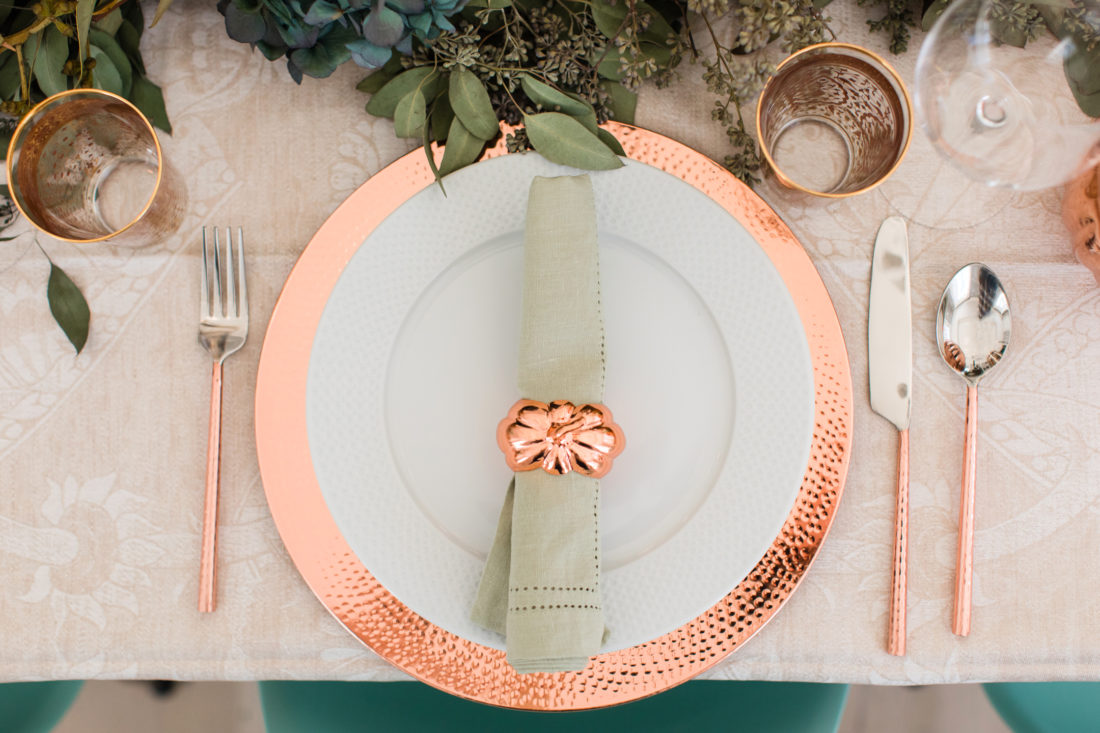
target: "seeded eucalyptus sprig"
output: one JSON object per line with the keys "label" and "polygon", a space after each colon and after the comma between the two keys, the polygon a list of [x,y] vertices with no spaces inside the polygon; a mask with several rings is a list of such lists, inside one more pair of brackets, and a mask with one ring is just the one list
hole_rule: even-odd
{"label": "seeded eucalyptus sprig", "polygon": [[750,187],[759,181],[758,174],[763,164],[756,142],[746,128],[742,106],[755,97],[775,69],[775,64],[766,56],[765,49],[776,40],[788,54],[806,46],[826,40],[826,34],[835,38],[822,11],[829,0],[741,0],[732,10],[737,22],[733,45],[725,45],[711,23],[711,12],[722,12],[724,0],[688,0],[688,8],[698,13],[714,48],[713,57],[701,59],[708,91],[717,97],[711,113],[713,119],[724,126],[733,152],[724,158],[724,166]]}
{"label": "seeded eucalyptus sprig", "polygon": [[510,150],[535,149],[553,162],[594,170],[619,168],[623,151],[617,140],[598,124],[611,119],[632,123],[638,85],[645,79],[667,82],[682,53],[680,33],[681,9],[671,3],[663,11],[640,0],[592,0],[584,3],[573,0],[472,0],[461,14],[452,18],[456,29],[427,44],[415,44],[411,58],[395,53],[386,65],[359,83],[359,90],[372,94],[366,110],[373,115],[393,118],[397,135],[447,144],[437,175],[441,177],[476,160],[486,145],[499,135],[499,120],[522,126],[506,141]]}

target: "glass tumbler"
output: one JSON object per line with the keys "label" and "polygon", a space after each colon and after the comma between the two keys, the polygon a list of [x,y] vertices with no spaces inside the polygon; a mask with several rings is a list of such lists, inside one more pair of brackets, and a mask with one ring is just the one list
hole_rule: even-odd
{"label": "glass tumbler", "polygon": [[758,97],[756,124],[761,151],[782,185],[818,196],[841,197],[868,191],[883,181],[897,168],[910,144],[912,128],[912,107],[907,90],[892,67],[876,55],[860,47],[841,43],[823,43],[804,48],[782,61]]}
{"label": "glass tumbler", "polygon": [[7,156],[7,173],[11,196],[18,210],[36,227],[55,238],[80,243],[107,241],[113,244],[136,246],[147,245],[174,232],[182,220],[187,193],[180,175],[167,163],[151,123],[132,103],[112,93],[90,89],[77,89],[53,95],[32,109],[20,122],[12,137]]}

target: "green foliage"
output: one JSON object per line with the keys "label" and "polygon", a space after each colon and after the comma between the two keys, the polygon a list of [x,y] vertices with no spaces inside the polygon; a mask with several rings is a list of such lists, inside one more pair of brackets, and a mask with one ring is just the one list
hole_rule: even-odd
{"label": "green foliage", "polygon": [[889,48],[891,53],[898,54],[907,51],[910,38],[910,28],[917,27],[917,21],[914,14],[912,0],[857,0],[860,6],[882,7],[885,11],[885,15],[879,19],[867,19],[868,28],[873,32],[884,32],[890,35],[890,43]]}
{"label": "green foliage", "polygon": [[462,9],[466,0],[219,0],[217,7],[225,18],[226,31],[232,39],[257,47],[270,61],[286,56],[288,72],[299,84],[304,76],[323,78],[332,74],[338,66],[348,61],[369,69],[381,68],[391,57],[392,49],[407,55],[412,52],[413,41],[428,42],[455,28],[448,18]]}
{"label": "green foliage", "polygon": [[130,100],[160,128],[171,133],[160,88],[146,78],[139,47],[144,21],[138,0],[55,0],[51,2],[17,1],[0,9],[0,35],[4,39],[0,51],[0,110],[18,118],[48,96],[73,88],[90,87],[113,92]]}
{"label": "green foliage", "polygon": [[[584,3],[568,0],[471,0],[465,11],[454,17],[455,30],[441,35],[430,44],[416,45],[410,57],[394,52],[386,64],[359,83],[357,89],[372,95],[366,110],[374,115],[394,118],[397,134],[412,137],[424,134],[428,141],[447,143],[437,175],[442,177],[476,160],[487,144],[499,136],[499,121],[522,126],[506,140],[510,151],[536,150],[552,161],[587,169],[619,168],[624,150],[614,136],[598,126],[610,118],[633,123],[637,87],[644,79],[667,83],[682,55],[682,8],[671,2],[658,6],[635,0],[594,0]],[[423,121],[419,115],[419,102],[407,97],[421,82],[432,87],[424,92],[425,110]]]}

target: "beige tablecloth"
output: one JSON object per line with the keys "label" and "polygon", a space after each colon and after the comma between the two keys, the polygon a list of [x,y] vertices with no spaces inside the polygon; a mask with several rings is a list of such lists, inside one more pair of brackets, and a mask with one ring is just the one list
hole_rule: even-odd
{"label": "beige tablecloth", "polygon": [[[187,179],[191,204],[179,234],[141,251],[41,242],[85,290],[93,315],[91,338],[78,358],[51,320],[44,297],[48,263],[27,238],[3,245],[0,296],[0,678],[394,679],[402,676],[347,633],[310,593],[284,550],[266,506],[254,451],[252,395],[262,337],[280,286],[309,238],[333,209],[363,181],[409,148],[393,137],[391,124],[365,115],[355,68],[296,86],[283,68],[229,39],[211,3],[179,0],[143,41],[150,76],[163,85],[175,134],[164,138],[166,153]],[[894,500],[895,429],[868,409],[865,335],[870,253],[877,225],[917,176],[909,173],[884,192],[831,202],[795,197],[765,185],[762,192],[799,235],[829,288],[846,334],[855,391],[855,441],[847,487],[832,531],[803,585],[772,623],[709,675],[715,677],[903,684],[987,680],[1100,678],[1100,450],[1100,289],[1073,257],[1059,217],[1061,190],[993,198],[979,189],[941,186],[932,194],[1001,211],[977,228],[949,231],[911,227],[915,366],[908,657],[895,659],[884,652]],[[934,309],[942,288],[956,268],[974,259],[989,263],[1006,282],[1014,309],[1013,344],[1004,362],[982,388],[973,631],[968,639],[954,638],[949,629],[964,408],[964,385],[943,366],[934,346]],[[195,611],[208,400],[208,358],[196,341],[199,225],[242,224],[250,253],[251,339],[225,369],[219,609],[208,616]],[[728,151],[695,66],[683,66],[682,82],[668,90],[645,90],[637,122],[721,158]],[[862,9],[830,7],[845,39],[883,49],[883,38],[866,34]],[[897,64],[910,79],[919,36]],[[935,168],[938,160],[915,149],[908,166]]]}

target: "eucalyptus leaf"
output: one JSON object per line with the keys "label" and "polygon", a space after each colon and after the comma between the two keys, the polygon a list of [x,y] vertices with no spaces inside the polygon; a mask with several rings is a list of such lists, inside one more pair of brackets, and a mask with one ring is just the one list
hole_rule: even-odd
{"label": "eucalyptus leaf", "polygon": [[93,45],[90,50],[90,57],[95,60],[95,66],[92,72],[92,87],[123,96],[123,82],[120,74],[109,55],[97,46]]}
{"label": "eucalyptus leaf", "polygon": [[68,44],[66,39],[55,26],[51,25],[40,33],[31,35],[24,45],[24,57],[32,61],[34,77],[42,91],[48,96],[65,91],[68,87],[68,80],[62,70],[68,58]]}
{"label": "eucalyptus leaf", "polygon": [[79,289],[67,274],[51,261],[51,268],[47,288],[47,299],[53,317],[79,355],[85,345],[88,337],[90,320],[90,313],[87,302]]}
{"label": "eucalyptus leaf", "polygon": [[449,103],[449,92],[445,91],[434,101],[429,117],[430,121],[430,130],[431,138],[439,142],[446,142],[451,124],[455,118],[454,112]]}
{"label": "eucalyptus leaf", "polygon": [[812,4],[815,9],[819,10],[823,9],[830,4],[833,0],[812,0]]}
{"label": "eucalyptus leaf", "polygon": [[396,136],[406,138],[423,136],[423,129],[426,123],[426,103],[421,89],[415,89],[399,101],[395,109],[394,120],[394,128]]}
{"label": "eucalyptus leaf", "polygon": [[424,66],[413,68],[399,74],[383,86],[379,91],[372,95],[366,106],[366,111],[375,116],[393,118],[398,102],[410,92],[426,82],[430,82],[432,76],[439,77],[433,68]]}
{"label": "eucalyptus leaf", "polygon": [[1070,82],[1082,95],[1092,95],[1100,92],[1100,43],[1091,52],[1082,48],[1070,54],[1064,65],[1066,75]]}
{"label": "eucalyptus leaf", "polygon": [[1071,89],[1078,104],[1081,110],[1087,115],[1094,118],[1100,118],[1100,93],[1096,93],[1088,95],[1079,92],[1078,89],[1071,84]]}
{"label": "eucalyptus leaf", "polygon": [[103,16],[95,22],[93,27],[97,28],[113,36],[117,31],[121,24],[125,20],[123,16],[120,8],[116,7],[115,9]]}
{"label": "eucalyptus leaf", "polygon": [[153,20],[149,27],[155,26],[163,16],[174,0],[158,0],[157,8],[156,8]]}
{"label": "eucalyptus leaf", "polygon": [[357,84],[356,90],[370,94],[378,92],[382,87],[396,76],[403,68],[400,60],[402,56],[392,52],[389,60],[381,67],[370,74]]}
{"label": "eucalyptus leaf", "polygon": [[524,75],[521,79],[522,89],[529,99],[538,104],[546,111],[556,111],[575,116],[582,116],[590,112],[594,112],[592,106],[586,102],[578,100],[529,75]]}
{"label": "eucalyptus leaf", "polygon": [[613,119],[629,124],[633,124],[637,102],[637,94],[622,85],[609,80],[604,80],[599,84],[609,95],[609,106]]}
{"label": "eucalyptus leaf", "polygon": [[523,116],[528,137],[534,149],[552,162],[588,170],[607,170],[622,167],[623,163],[599,138],[573,118],[555,111]]}
{"label": "eucalyptus leaf", "polygon": [[658,68],[663,68],[668,66],[671,62],[671,56],[672,52],[669,46],[646,42],[641,42],[639,46],[642,52],[644,58],[651,59],[656,63]]}
{"label": "eucalyptus leaf", "polygon": [[612,4],[606,0],[591,0],[590,10],[597,27],[603,35],[610,39],[616,37],[623,27],[628,9],[628,3],[622,0]]}
{"label": "eucalyptus leaf", "polygon": [[626,154],[621,144],[613,134],[605,129],[601,128],[597,130],[597,136],[612,152],[619,156],[626,157]]}
{"label": "eucalyptus leaf", "polygon": [[423,125],[423,137],[422,148],[425,154],[430,169],[442,192],[446,197],[446,192],[441,179],[441,175],[435,160],[435,154],[431,146],[431,139],[428,125]]}
{"label": "eucalyptus leaf", "polygon": [[440,176],[444,176],[477,160],[485,146],[485,142],[478,138],[465,128],[459,117],[455,116],[452,121],[449,129],[443,158],[440,167]]}
{"label": "eucalyptus leaf", "polygon": [[266,24],[262,16],[258,13],[248,13],[239,9],[231,2],[227,7],[225,13],[225,25],[227,34],[234,40],[244,43],[256,43],[264,37],[266,30]]}
{"label": "eucalyptus leaf", "polygon": [[[88,54],[88,35],[91,25],[93,12],[96,4],[96,0],[77,0],[75,13],[76,23],[76,31],[78,42],[79,63],[82,75],[83,73],[83,64]],[[119,20],[121,24],[121,13],[119,13]]]}
{"label": "eucalyptus leaf", "polygon": [[644,2],[638,2],[635,7],[639,12],[643,12],[649,15],[649,21],[645,31],[641,37],[645,39],[651,40],[659,44],[666,44],[670,36],[675,36],[676,32],[660,13],[656,9]]}
{"label": "eucalyptus leaf", "polygon": [[487,91],[479,78],[472,72],[464,68],[456,68],[450,73],[449,98],[454,112],[465,128],[476,137],[486,141],[492,138],[499,132],[499,124]]}
{"label": "eucalyptus leaf", "polygon": [[160,87],[144,77],[139,76],[134,78],[130,99],[149,120],[157,127],[171,134],[172,128],[167,115],[162,91]]}
{"label": "eucalyptus leaf", "polygon": [[143,32],[145,26],[144,21],[144,15],[139,2],[123,2],[119,8],[124,19],[132,25],[137,31],[139,35]]}
{"label": "eucalyptus leaf", "polygon": [[621,64],[622,53],[620,49],[613,47],[609,45],[598,61],[597,71],[600,77],[617,82],[621,80],[623,76]]}
{"label": "eucalyptus leaf", "polygon": [[89,34],[89,40],[92,45],[98,47],[109,56],[119,75],[122,89],[121,95],[128,97],[132,86],[133,75],[130,62],[126,54],[114,38],[102,31],[93,28]]}
{"label": "eucalyptus leaf", "polygon": [[16,54],[12,53],[5,53],[0,58],[0,99],[7,100],[12,100],[20,89],[20,77],[18,60]]}
{"label": "eucalyptus leaf", "polygon": [[942,13],[945,11],[950,0],[934,0],[923,13],[921,21],[921,27],[924,32],[929,32]]}
{"label": "eucalyptus leaf", "polygon": [[587,110],[584,114],[572,116],[593,134],[598,134],[599,128],[598,122],[594,110]]}
{"label": "eucalyptus leaf", "polygon": [[1100,65],[1096,60],[1100,55],[1100,45],[1091,53],[1083,53],[1070,57],[1065,63],[1064,67],[1068,84],[1080,109],[1087,115],[1094,118],[1100,118]]}
{"label": "eucalyptus leaf", "polygon": [[137,75],[144,76],[146,72],[140,52],[140,32],[128,21],[123,21],[116,33],[115,38],[119,45],[125,53]]}

